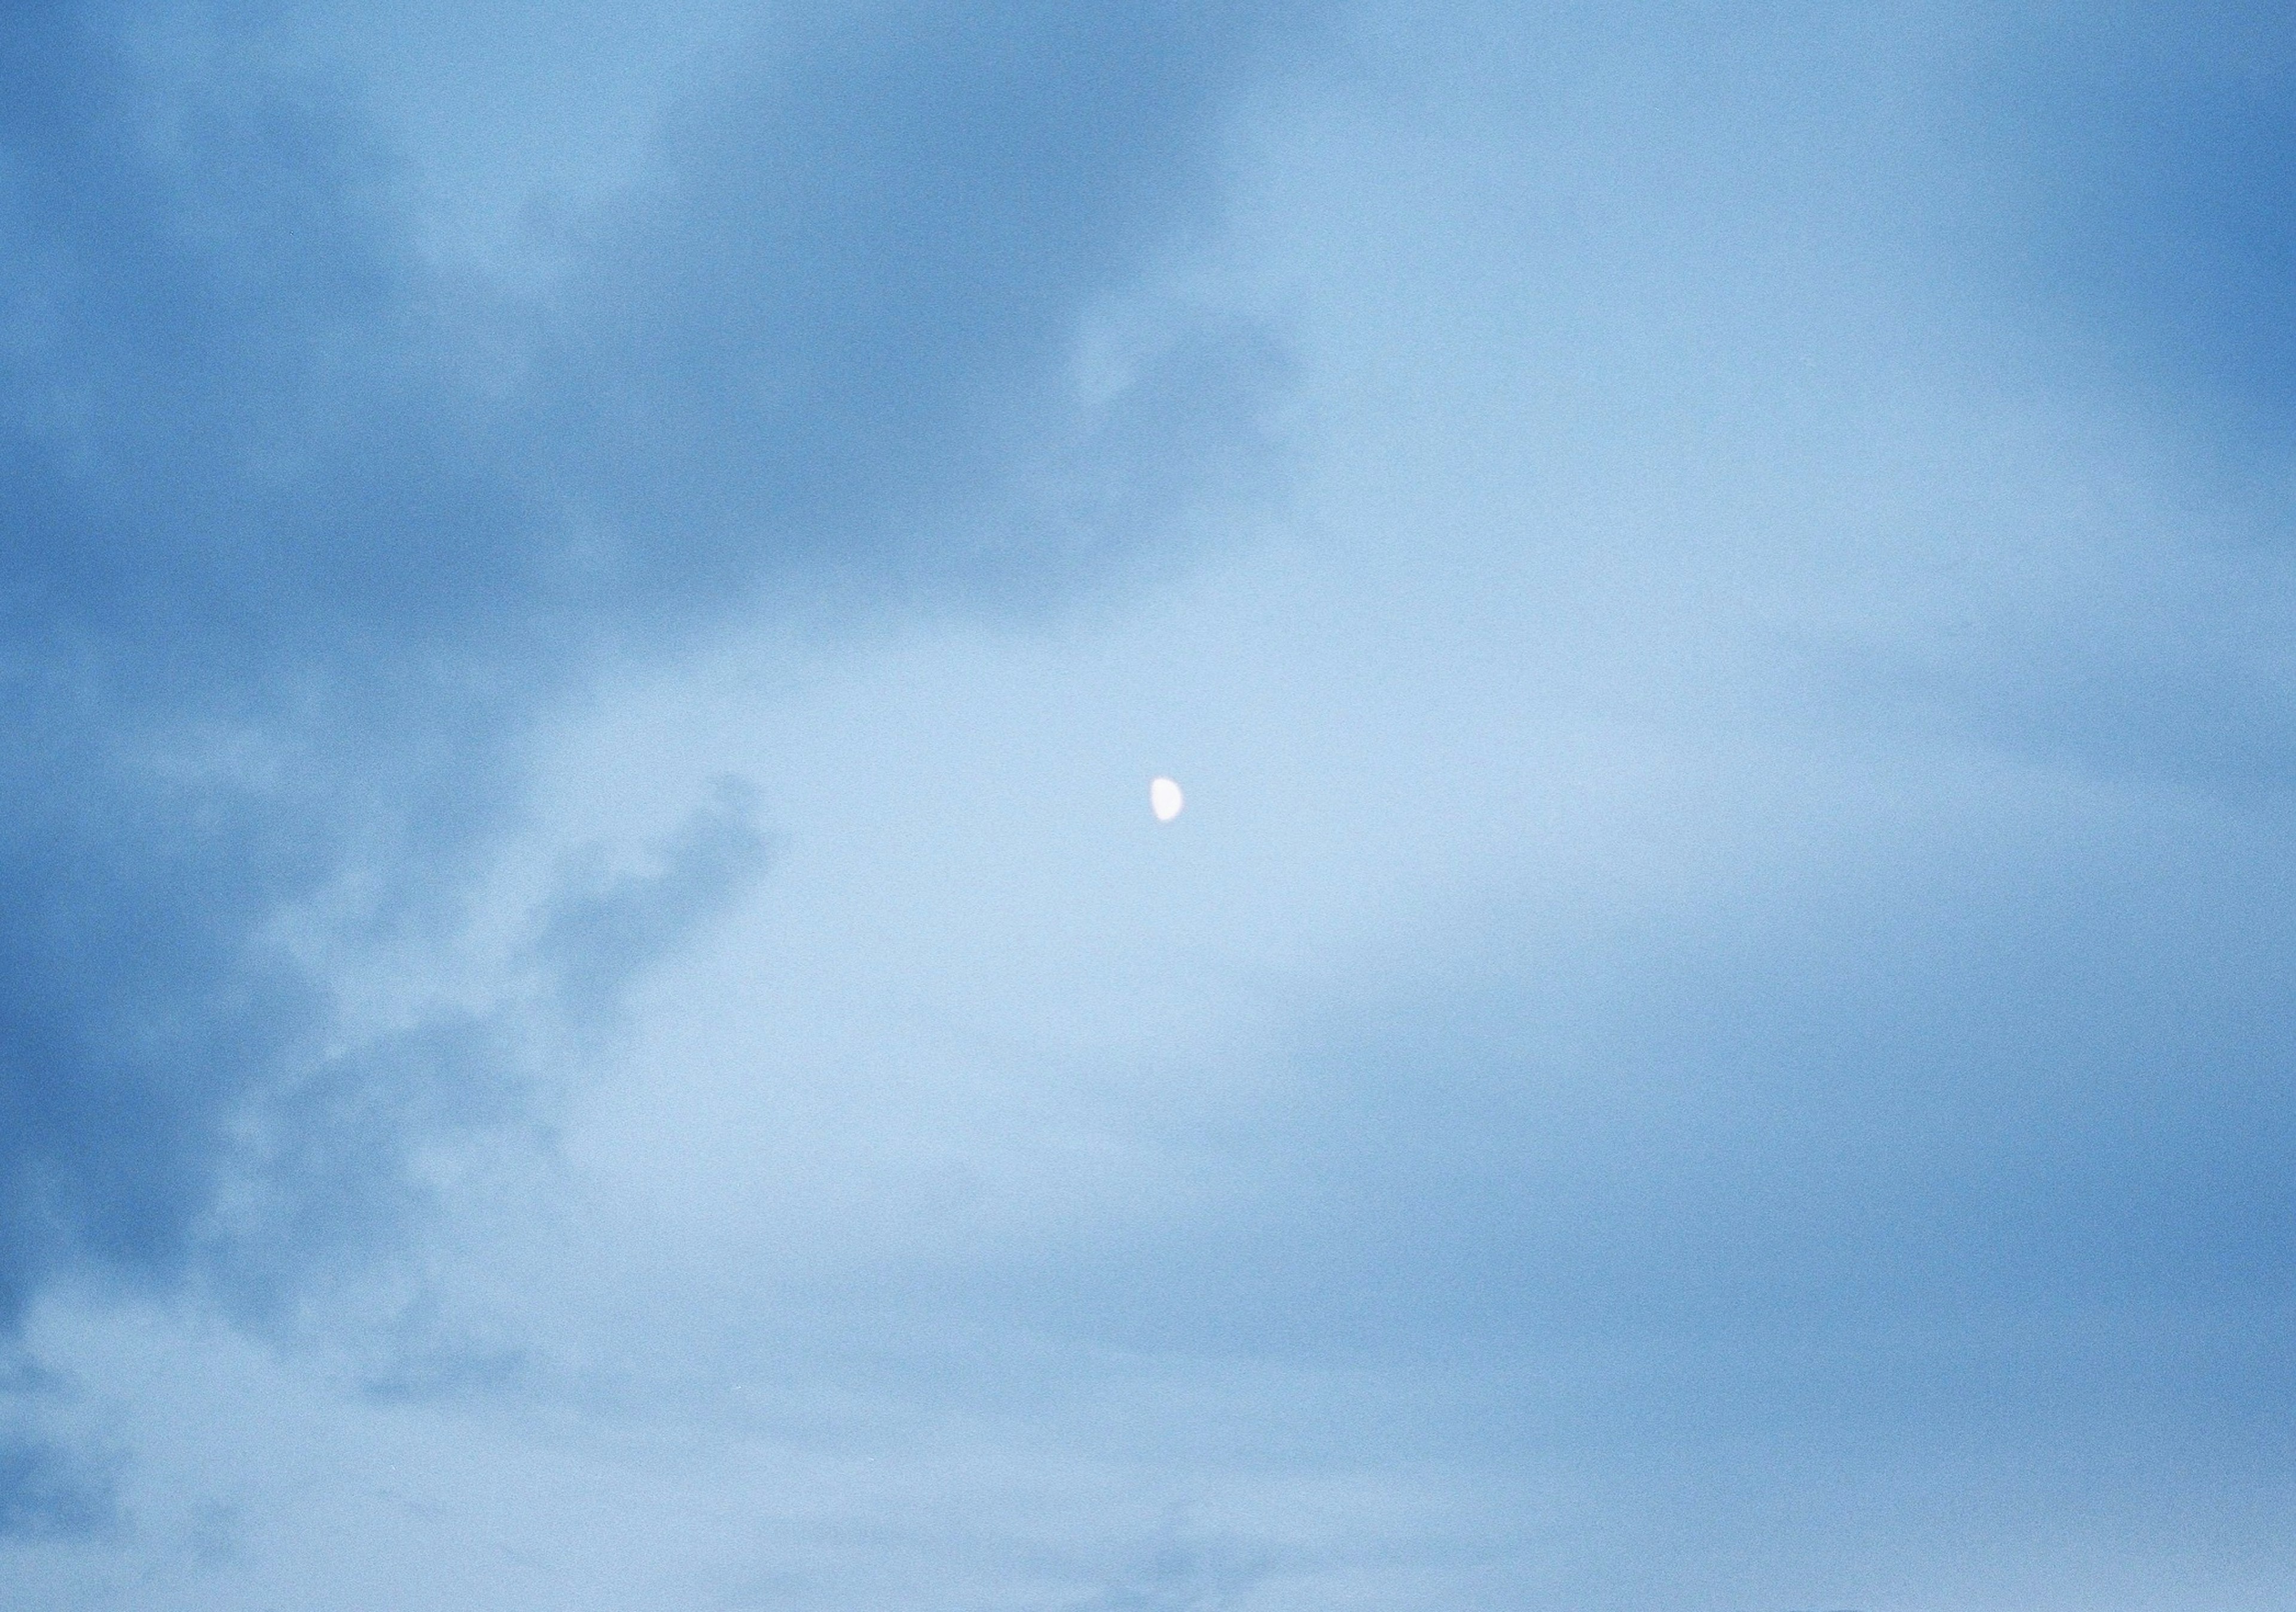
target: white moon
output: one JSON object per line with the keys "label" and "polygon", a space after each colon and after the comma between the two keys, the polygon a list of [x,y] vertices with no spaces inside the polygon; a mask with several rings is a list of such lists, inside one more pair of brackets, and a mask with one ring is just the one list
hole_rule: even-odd
{"label": "white moon", "polygon": [[1159,776],[1152,781],[1149,792],[1152,810],[1160,822],[1170,822],[1181,813],[1185,799],[1179,786],[1170,778]]}

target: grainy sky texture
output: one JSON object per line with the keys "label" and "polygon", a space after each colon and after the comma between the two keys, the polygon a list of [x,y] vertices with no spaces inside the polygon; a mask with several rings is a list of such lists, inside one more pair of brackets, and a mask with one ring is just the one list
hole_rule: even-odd
{"label": "grainy sky texture", "polygon": [[[793,1612],[2259,1611],[2296,1603],[2296,32],[2278,5],[898,4],[17,0],[0,36],[0,1605],[169,1612],[775,1608]],[[1171,825],[1148,811],[1156,774],[1188,791]]]}

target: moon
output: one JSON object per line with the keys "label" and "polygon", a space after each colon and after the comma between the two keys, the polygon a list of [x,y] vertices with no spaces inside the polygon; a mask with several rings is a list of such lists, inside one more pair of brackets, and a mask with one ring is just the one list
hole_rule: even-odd
{"label": "moon", "polygon": [[1151,781],[1149,792],[1152,811],[1159,822],[1168,823],[1179,815],[1185,805],[1185,798],[1179,786],[1171,778],[1160,776]]}

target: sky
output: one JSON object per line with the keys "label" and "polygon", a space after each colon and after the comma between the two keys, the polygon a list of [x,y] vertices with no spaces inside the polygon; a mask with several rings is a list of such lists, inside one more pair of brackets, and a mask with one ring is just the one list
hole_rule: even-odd
{"label": "sky", "polygon": [[332,0],[18,0],[0,32],[0,1602],[38,1608],[1380,1612],[2239,1612],[2296,1600],[2296,23],[2277,5],[1562,4],[482,0],[375,8]]}

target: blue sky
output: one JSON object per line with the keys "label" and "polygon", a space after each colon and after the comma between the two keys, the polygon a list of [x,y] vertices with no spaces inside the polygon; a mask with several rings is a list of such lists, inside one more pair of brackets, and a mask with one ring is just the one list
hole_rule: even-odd
{"label": "blue sky", "polygon": [[[2296,953],[2289,115],[2296,30],[2274,7],[1212,4],[357,6],[49,3],[0,23],[0,522],[8,553],[0,855],[0,1600],[53,1608],[2262,1608],[2296,1595],[2289,992]],[[1157,773],[1189,791],[1170,826],[1147,810]]]}

